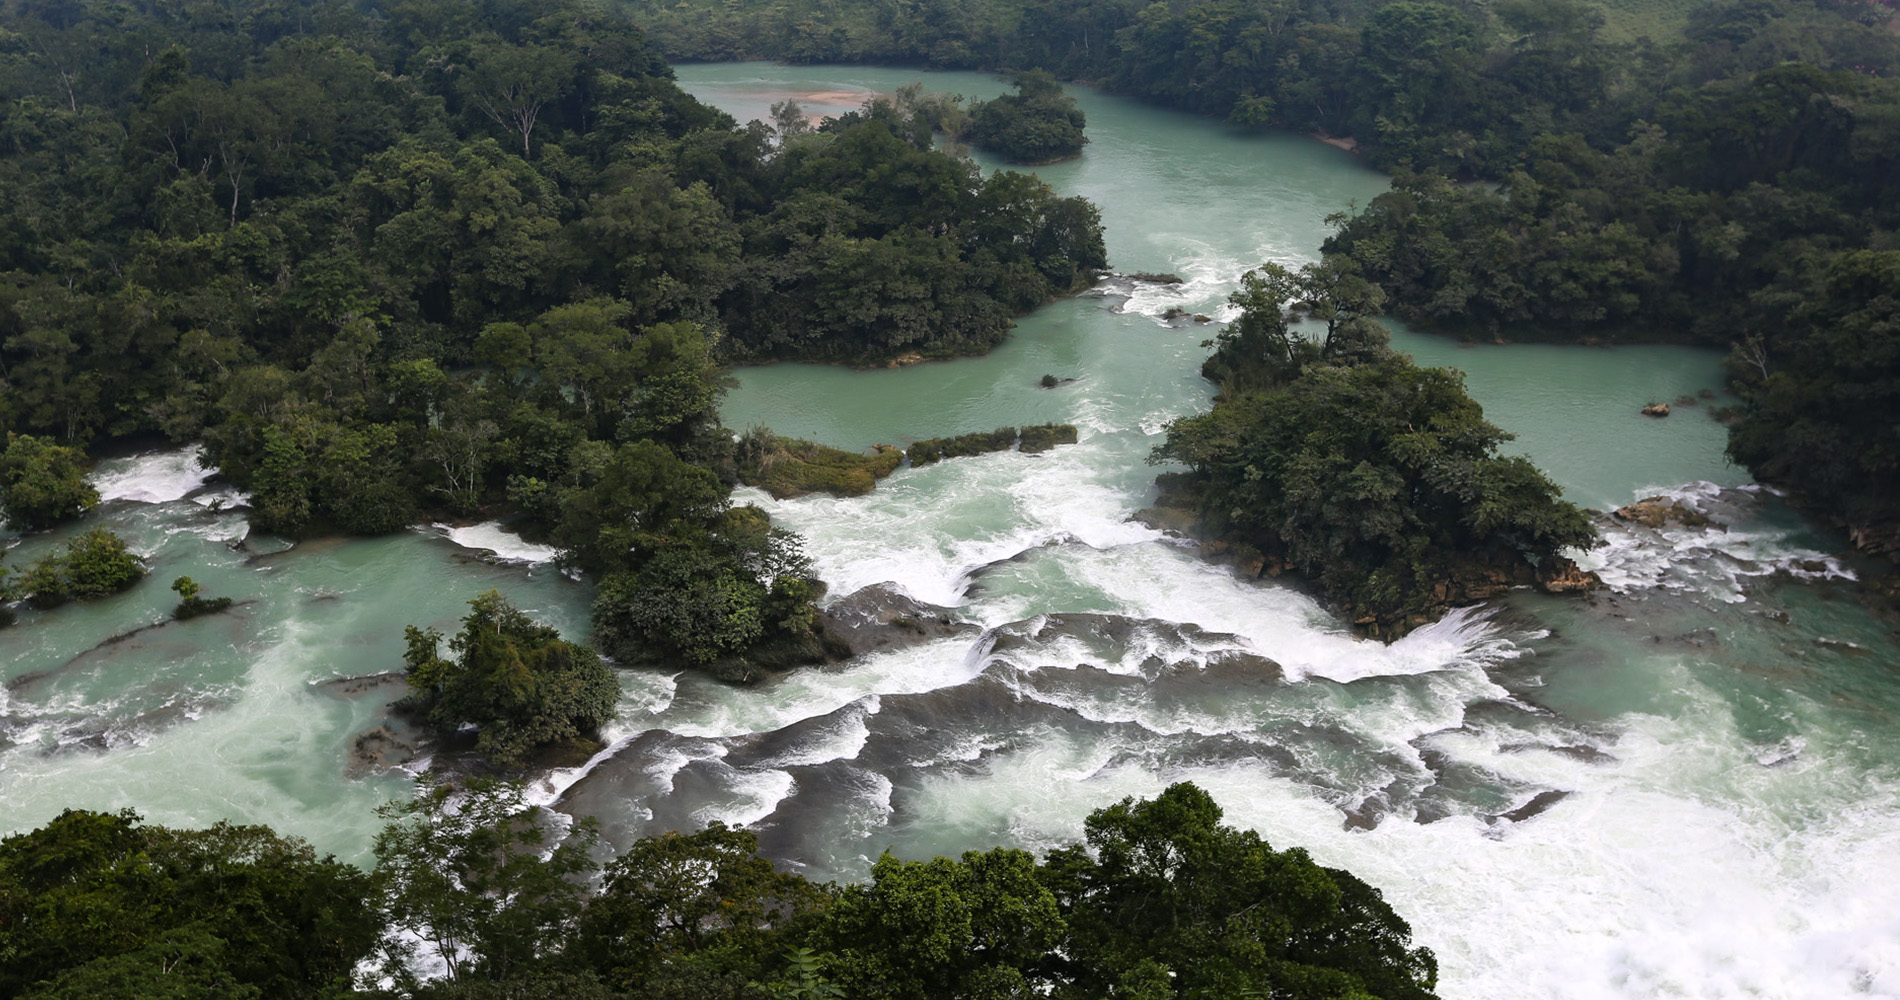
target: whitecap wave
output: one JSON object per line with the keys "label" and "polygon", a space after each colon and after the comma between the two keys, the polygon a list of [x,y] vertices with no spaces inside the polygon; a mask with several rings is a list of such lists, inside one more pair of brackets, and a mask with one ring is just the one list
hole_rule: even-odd
{"label": "whitecap wave", "polygon": [[[1650,590],[1703,594],[1726,603],[1742,603],[1751,582],[1778,574],[1801,580],[1856,579],[1854,572],[1837,557],[1794,543],[1792,532],[1768,526],[1758,517],[1762,488],[1755,486],[1728,488],[1707,482],[1696,482],[1669,489],[1640,491],[1644,496],[1659,496],[1711,520],[1703,525],[1668,523],[1656,528],[1606,517],[1601,523],[1604,544],[1592,550],[1569,552],[1580,568],[1597,574],[1611,591],[1621,594]],[[1747,527],[1721,523],[1717,518],[1749,523]]]}
{"label": "whitecap wave", "polygon": [[89,478],[103,501],[120,500],[148,503],[164,503],[182,499],[205,485],[219,470],[204,463],[204,446],[193,444],[180,449],[151,452],[126,458],[110,459],[100,462]]}
{"label": "whitecap wave", "polygon": [[504,529],[499,523],[493,521],[464,526],[453,526],[437,523],[430,526],[435,532],[462,547],[490,553],[499,561],[532,564],[547,564],[558,558],[561,551],[554,547],[530,542]]}

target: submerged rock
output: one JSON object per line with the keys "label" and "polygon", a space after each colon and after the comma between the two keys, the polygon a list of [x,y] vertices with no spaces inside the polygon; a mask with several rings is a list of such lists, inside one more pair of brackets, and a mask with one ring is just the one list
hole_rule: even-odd
{"label": "submerged rock", "polygon": [[385,770],[410,762],[418,756],[417,746],[394,731],[388,722],[375,726],[357,736],[353,742],[346,773],[353,778],[361,777],[371,772]]}
{"label": "submerged rock", "polygon": [[954,610],[916,600],[891,583],[880,583],[861,589],[825,607],[818,615],[824,634],[852,658],[880,650],[902,648],[944,638],[974,635],[981,631],[979,626],[956,618]]}

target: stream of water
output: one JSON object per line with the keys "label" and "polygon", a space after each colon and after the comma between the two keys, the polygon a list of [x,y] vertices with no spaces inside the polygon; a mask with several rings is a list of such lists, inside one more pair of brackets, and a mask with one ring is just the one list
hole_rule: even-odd
{"label": "stream of water", "polygon": [[[1425,363],[1457,366],[1489,415],[1578,502],[1601,510],[1665,492],[1711,516],[1707,528],[1604,526],[1608,544],[1585,558],[1612,586],[1587,600],[1524,594],[1450,617],[1389,646],[1358,639],[1295,585],[1241,579],[1128,517],[1153,499],[1149,453],[1169,420],[1208,405],[1198,367],[1230,290],[1252,264],[1311,260],[1329,214],[1376,196],[1386,181],[1344,153],[1300,136],[1250,133],[1081,90],[1092,142],[1079,160],[1040,169],[1045,180],[1100,204],[1116,269],[1178,274],[1178,286],[1114,280],[1023,319],[1011,341],[986,357],[873,372],[794,364],[742,369],[724,419],[852,449],[1019,423],[1074,422],[1082,441],[1039,455],[1003,453],[901,470],[864,498],[784,500],[741,491],[799,533],[836,599],[883,582],[978,625],[967,632],[736,690],[687,674],[628,672],[610,751],[537,789],[559,807],[600,816],[612,840],[715,820],[753,824],[769,853],[818,877],[859,878],[882,850],[914,858],[1005,843],[1038,849],[1076,840],[1088,810],[1185,779],[1210,789],[1229,818],[1378,885],[1440,959],[1444,997],[1900,997],[1900,735],[1900,657],[1891,622],[1866,610],[1840,537],[1814,529],[1722,457],[1717,354],[1676,347],[1473,346],[1395,329],[1395,344]],[[34,614],[0,636],[0,830],[30,829],[67,807],[136,808],[158,823],[267,822],[347,858],[364,858],[378,802],[408,792],[404,771],[355,772],[351,741],[382,718],[382,700],[323,683],[399,666],[403,624],[452,625],[469,596],[493,586],[563,631],[584,635],[589,588],[547,567],[547,553],[490,527],[294,545],[251,539],[235,498],[187,450],[108,461],[95,474],[109,502],[87,521],[120,530],[155,567],[151,580],[111,600]],[[982,98],[1004,90],[987,75],[740,64],[680,67],[683,87],[747,120],[787,96],[831,114],[910,81]],[[174,600],[162,583],[182,573],[247,604],[230,614],[156,627]],[[17,566],[66,534],[27,537],[7,559]],[[1667,420],[1640,417],[1642,404],[1687,397]]]}

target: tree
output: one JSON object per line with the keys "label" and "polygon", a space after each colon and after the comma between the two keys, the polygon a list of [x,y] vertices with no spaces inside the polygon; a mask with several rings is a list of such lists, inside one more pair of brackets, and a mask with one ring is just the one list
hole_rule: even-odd
{"label": "tree", "polygon": [[77,449],[54,444],[47,440],[29,435],[9,433],[7,447],[0,455],[0,519],[28,530],[41,530],[80,516],[98,504],[100,495],[85,478],[84,455]]}
{"label": "tree", "polygon": [[132,553],[123,539],[103,528],[93,528],[40,559],[21,576],[16,589],[37,607],[50,608],[71,600],[88,600],[117,594],[133,585],[148,572],[140,559]]}
{"label": "tree", "polygon": [[170,588],[180,596],[180,602],[173,610],[173,619],[184,620],[224,610],[232,605],[232,599],[227,597],[209,598],[200,597],[202,587],[188,576],[180,576],[173,581]]}
{"label": "tree", "polygon": [[830,955],[833,975],[847,996],[927,998],[1033,996],[1030,977],[1048,954],[1062,942],[1067,928],[1054,895],[1039,881],[1035,857],[1023,851],[999,848],[984,853],[966,852],[958,862],[943,857],[924,862],[903,862],[886,853],[873,866],[870,884],[846,886],[812,935],[821,953]]}
{"label": "tree", "polygon": [[0,839],[0,954],[0,995],[61,998],[85,996],[194,997],[213,996],[315,998],[347,986],[355,965],[374,945],[381,921],[365,873],[262,827],[224,824],[194,831],[145,825],[131,811],[109,814],[69,810],[39,830]]}
{"label": "tree", "polygon": [[637,841],[607,867],[599,893],[586,904],[577,940],[588,963],[619,988],[635,993],[664,964],[696,963],[710,971],[733,969],[756,975],[775,957],[780,942],[802,931],[831,898],[826,889],[796,875],[779,872],[770,861],[758,855],[757,835],[716,822],[691,835],[671,832]]}
{"label": "tree", "polygon": [[381,973],[413,993],[420,984],[413,965],[419,958],[440,960],[451,986],[483,981],[502,982],[553,969],[578,926],[588,880],[598,867],[591,855],[599,835],[590,819],[561,832],[545,809],[527,804],[520,784],[474,778],[462,787],[422,782],[415,798],[383,807],[378,813],[389,821],[375,839],[376,883],[387,921],[381,945]]}
{"label": "tree", "polygon": [[451,659],[439,656],[441,633],[434,629],[405,628],[405,670],[409,688],[436,729],[451,734],[467,723],[479,727],[475,747],[500,767],[519,766],[530,752],[550,744],[590,737],[614,717],[619,688],[611,673],[590,648],[563,640],[555,629],[538,624],[493,590],[471,599],[463,630],[450,640]]}
{"label": "tree", "polygon": [[999,154],[1010,161],[1034,165],[1076,156],[1088,141],[1084,132],[1086,117],[1072,97],[1063,94],[1060,86],[1050,74],[1039,70],[1017,73],[1011,80],[1018,93],[979,103],[971,107],[969,123],[960,138]]}
{"label": "tree", "polygon": [[1418,624],[1427,611],[1470,598],[1455,580],[1499,574],[1506,580],[1562,565],[1561,549],[1596,545],[1596,534],[1586,515],[1563,499],[1553,484],[1524,459],[1498,457],[1495,449],[1510,436],[1483,419],[1482,408],[1465,393],[1457,371],[1421,368],[1391,353],[1354,365],[1310,363],[1288,381],[1221,398],[1211,413],[1177,420],[1154,459],[1181,461],[1190,471],[1172,483],[1179,494],[1169,501],[1193,508],[1213,535],[1246,542],[1271,561],[1309,575],[1358,622],[1382,628]]}
{"label": "tree", "polygon": [[1223,811],[1208,794],[1189,783],[1175,784],[1152,800],[1127,800],[1093,812],[1085,822],[1085,844],[1050,853],[1041,877],[1058,901],[1069,932],[1060,945],[1074,984],[1058,996],[1091,996],[1171,971],[1172,988],[1164,995],[1279,995],[1346,998],[1370,996],[1427,1000],[1436,981],[1436,962],[1429,950],[1409,948],[1410,928],[1371,889],[1346,872],[1320,867],[1298,848],[1276,852],[1255,833],[1219,824]]}

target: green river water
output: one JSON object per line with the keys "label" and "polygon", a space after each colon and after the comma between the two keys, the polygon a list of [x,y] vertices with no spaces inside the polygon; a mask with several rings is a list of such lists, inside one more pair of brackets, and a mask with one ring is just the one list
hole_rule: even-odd
{"label": "green river water", "polygon": [[[858,877],[882,849],[913,857],[1007,843],[1038,849],[1075,839],[1089,809],[1188,778],[1212,790],[1236,821],[1377,884],[1440,958],[1445,997],[1900,997],[1900,921],[1890,903],[1900,872],[1900,658],[1892,628],[1862,604],[1841,537],[1812,528],[1727,463],[1709,399],[1653,421],[1637,408],[1721,387],[1717,354],[1678,347],[1469,346],[1396,328],[1393,341],[1424,363],[1457,366],[1489,415],[1577,501],[1602,510],[1659,492],[1681,497],[1726,527],[1654,531],[1606,524],[1607,546],[1583,557],[1611,586],[1592,600],[1524,595],[1432,625],[1390,646],[1359,640],[1294,586],[1241,580],[1127,517],[1153,497],[1148,454],[1168,421],[1208,404],[1197,369],[1214,326],[1160,319],[1170,307],[1219,317],[1240,274],[1257,262],[1311,260],[1329,213],[1372,198],[1386,183],[1347,154],[1300,136],[1250,133],[1081,90],[1092,142],[1080,159],[1037,172],[1100,205],[1116,270],[1178,274],[1169,287],[1117,279],[1024,318],[1011,341],[986,357],[872,372],[793,364],[741,369],[725,419],[853,449],[1014,423],[1074,422],[1082,442],[1038,456],[1005,453],[900,471],[866,498],[783,501],[741,491],[800,533],[835,598],[884,582],[985,626],[981,635],[936,641],[736,691],[686,675],[628,672],[612,748],[587,766],[542,778],[535,793],[559,807],[600,816],[613,839],[716,819],[755,824],[769,853],[821,877]],[[0,636],[0,831],[32,828],[66,807],[135,808],[159,823],[266,822],[357,861],[365,858],[377,803],[409,791],[404,771],[352,772],[350,746],[381,719],[386,692],[350,697],[323,682],[396,668],[404,624],[451,624],[472,594],[493,586],[567,633],[584,634],[590,589],[547,566],[546,553],[487,527],[289,546],[248,534],[241,508],[185,450],[105,461],[96,476],[110,501],[88,520],[117,529],[155,566],[151,579],[119,598],[32,615]],[[987,75],[741,64],[681,67],[682,85],[745,121],[788,96],[830,114],[909,81],[981,98],[1004,90]],[[230,614],[155,627],[174,600],[163,584],[181,573],[248,603]],[[65,533],[24,539],[7,562],[24,563]],[[1042,390],[1042,374],[1076,380]]]}

